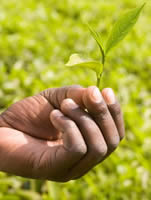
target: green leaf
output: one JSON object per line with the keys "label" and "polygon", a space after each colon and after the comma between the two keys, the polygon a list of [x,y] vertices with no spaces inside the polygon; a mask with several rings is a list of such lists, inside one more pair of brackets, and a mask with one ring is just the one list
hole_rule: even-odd
{"label": "green leaf", "polygon": [[136,8],[130,11],[129,11],[120,17],[118,21],[117,21],[113,27],[113,28],[109,36],[106,44],[105,53],[106,54],[116,45],[122,40],[124,39],[124,38],[132,28],[135,24],[137,21],[141,11],[145,5],[145,3],[140,7]]}
{"label": "green leaf", "polygon": [[97,43],[100,49],[102,56],[103,60],[104,58],[104,51],[101,43],[101,39],[99,33],[98,33],[94,30],[91,28],[89,24],[87,24],[88,27],[91,33],[91,34]]}
{"label": "green leaf", "polygon": [[68,64],[67,62],[66,66],[71,67],[77,67],[84,68],[82,67],[90,69],[96,72],[97,76],[99,76],[102,72],[103,68],[101,63],[96,61],[90,60],[91,61],[83,59],[78,55],[80,54],[72,54],[69,59]]}

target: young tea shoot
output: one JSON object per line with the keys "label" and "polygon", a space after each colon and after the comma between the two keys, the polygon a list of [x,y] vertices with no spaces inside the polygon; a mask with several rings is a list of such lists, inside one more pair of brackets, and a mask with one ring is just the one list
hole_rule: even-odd
{"label": "young tea shoot", "polygon": [[81,57],[79,54],[72,54],[69,59],[68,64],[67,62],[66,66],[73,67],[88,68],[94,71],[95,71],[97,78],[97,87],[101,86],[100,85],[100,82],[106,60],[107,54],[122,40],[126,37],[126,36],[131,30],[137,21],[142,10],[145,5],[145,2],[142,6],[138,7],[127,12],[119,18],[115,24],[114,24],[112,29],[108,37],[106,42],[105,47],[103,47],[101,41],[101,37],[99,33],[92,29],[93,28],[89,26],[91,25],[87,25],[92,36],[95,40],[97,44],[99,47],[101,55],[101,62],[88,59],[86,60],[82,58]]}

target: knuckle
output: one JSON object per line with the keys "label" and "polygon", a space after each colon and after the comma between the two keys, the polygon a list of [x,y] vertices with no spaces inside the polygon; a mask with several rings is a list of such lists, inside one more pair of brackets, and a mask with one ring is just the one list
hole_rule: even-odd
{"label": "knuckle", "polygon": [[110,151],[114,151],[117,147],[119,145],[120,139],[118,138],[119,139],[114,139],[113,141],[108,144],[108,147]]}
{"label": "knuckle", "polygon": [[112,111],[112,116],[113,114],[116,118],[121,117],[122,114],[121,109],[119,104],[115,104],[114,106],[113,104]]}
{"label": "knuckle", "polygon": [[89,127],[90,128],[94,127],[94,123],[90,117],[90,115],[89,117],[86,113],[85,115],[81,115],[78,119],[77,122],[80,127],[83,126]]}
{"label": "knuckle", "polygon": [[63,125],[64,132],[65,131],[67,131],[75,128],[75,123],[73,121],[69,120],[64,120]]}
{"label": "knuckle", "polygon": [[108,113],[107,106],[102,102],[99,106],[96,113],[95,114],[95,118],[102,120],[105,120],[107,117]]}
{"label": "knuckle", "polygon": [[93,156],[94,157],[99,159],[103,157],[107,154],[108,149],[106,144],[101,144],[103,145],[98,144],[100,145],[94,145],[91,151]]}
{"label": "knuckle", "polygon": [[116,116],[120,116],[121,114],[121,110],[119,105],[117,103],[114,108],[114,111]]}
{"label": "knuckle", "polygon": [[78,144],[78,145],[73,146],[71,151],[75,154],[79,156],[83,156],[87,153],[87,149],[86,145],[82,144]]}

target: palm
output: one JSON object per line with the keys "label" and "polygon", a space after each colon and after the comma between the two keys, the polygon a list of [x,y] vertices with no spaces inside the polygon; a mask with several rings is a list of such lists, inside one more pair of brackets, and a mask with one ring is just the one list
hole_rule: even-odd
{"label": "palm", "polygon": [[[0,164],[0,170],[22,176],[33,178],[41,178],[53,180],[58,181],[64,181],[66,176],[67,170],[66,162],[71,164],[75,162],[72,155],[68,155],[71,157],[70,162],[66,158],[68,154],[63,146],[64,146],[61,132],[54,128],[51,122],[50,118],[50,114],[54,107],[57,108],[65,97],[66,91],[70,88],[66,87],[67,88],[59,88],[55,94],[53,90],[49,89],[36,96],[29,97],[12,105],[5,112],[0,115],[0,133],[1,137],[0,146],[1,152],[0,156],[0,160],[5,160],[5,162]],[[82,95],[78,92],[76,93],[76,87],[75,89],[71,87],[70,94],[74,94],[73,97],[77,93],[77,100]],[[60,101],[56,101],[56,94],[59,96],[59,100]],[[61,173],[60,168],[64,171],[64,173]],[[50,104],[49,101],[53,101],[53,104]],[[51,91],[53,94],[51,97]],[[7,149],[7,152],[4,150]],[[57,106],[55,103],[57,102]]]}
{"label": "palm", "polygon": [[43,97],[41,95],[37,95],[37,96],[30,97],[18,102],[10,107],[7,111],[4,112],[2,116],[4,120],[5,126],[6,127],[12,128],[23,132],[29,135],[40,139],[55,140],[59,139],[60,135],[56,129],[53,126],[50,121],[49,117],[50,113],[53,109],[52,105]]}
{"label": "palm", "polygon": [[[48,176],[50,167],[53,168],[50,162],[48,165],[47,161],[51,159],[50,158],[51,153],[56,151],[58,145],[62,144],[61,134],[56,130],[50,121],[50,112],[54,109],[44,97],[40,95],[30,97],[16,103],[6,110],[2,115],[2,120],[0,124],[2,134],[1,135],[2,139],[0,140],[8,147],[5,147],[11,151],[6,153],[8,153],[8,157],[14,153],[13,162],[8,160],[0,170],[10,172],[12,171],[12,166],[13,164],[15,174],[27,177],[33,177],[35,178]],[[32,172],[32,168],[35,168],[34,173]],[[21,162],[18,166],[18,159]],[[52,179],[53,181],[53,175],[50,175]],[[4,137],[4,142],[2,141]],[[41,168],[43,169],[41,172]]]}

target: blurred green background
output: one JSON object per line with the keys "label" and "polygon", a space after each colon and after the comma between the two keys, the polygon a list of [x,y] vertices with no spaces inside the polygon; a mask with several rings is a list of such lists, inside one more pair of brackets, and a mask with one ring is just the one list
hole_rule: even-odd
{"label": "blurred green background", "polygon": [[[135,1],[129,0],[75,0],[24,0],[20,1],[16,0],[0,0],[0,110],[1,112],[11,104],[27,96],[32,95],[48,87],[57,87],[74,84],[79,84],[85,87],[95,84],[95,74],[90,71],[77,69],[73,71],[66,68],[64,65],[72,53],[81,53],[87,56],[95,59],[99,59],[99,50],[83,21],[89,22],[95,29],[101,33],[104,42],[113,24],[122,12],[142,4],[145,1],[139,0]],[[125,40],[109,54],[105,69],[101,87],[112,87],[120,100],[124,114],[126,130],[126,137],[114,154],[113,154],[105,161],[79,180],[63,184],[56,183],[45,181],[39,181],[31,180],[0,173],[0,200],[64,200],[68,199],[73,200],[109,200],[107,199],[116,200],[147,200],[151,199],[151,24],[151,0],[146,0],[147,4],[144,9],[135,27]]]}

